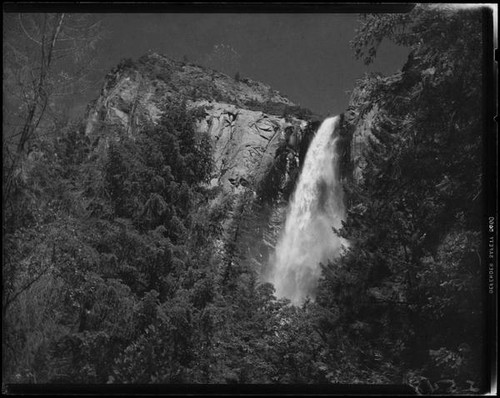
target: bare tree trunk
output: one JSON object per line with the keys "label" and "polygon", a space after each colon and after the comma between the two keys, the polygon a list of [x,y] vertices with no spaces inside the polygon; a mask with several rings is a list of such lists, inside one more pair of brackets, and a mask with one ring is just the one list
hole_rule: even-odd
{"label": "bare tree trunk", "polygon": [[25,152],[26,143],[32,138],[44,115],[48,101],[48,96],[46,91],[47,77],[50,70],[52,59],[52,55],[63,24],[65,13],[57,15],[57,20],[52,32],[48,48],[46,49],[46,41],[47,17],[45,17],[42,33],[42,41],[38,42],[29,35],[24,28],[20,18],[20,23],[23,28],[23,30],[30,39],[40,44],[41,55],[40,70],[37,86],[26,117],[12,162],[6,174],[5,179],[3,195],[3,204],[5,208],[11,198],[14,174]]}

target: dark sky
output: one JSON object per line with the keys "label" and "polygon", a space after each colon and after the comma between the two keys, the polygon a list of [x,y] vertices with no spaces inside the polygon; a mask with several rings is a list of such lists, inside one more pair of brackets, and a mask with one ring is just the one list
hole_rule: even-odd
{"label": "dark sky", "polygon": [[389,74],[401,69],[407,54],[406,50],[388,43],[382,45],[375,63],[368,69],[361,61],[355,60],[348,42],[354,37],[358,16],[354,14],[241,14],[104,14],[103,19],[108,32],[107,37],[101,44],[104,56],[102,63],[104,70],[109,70],[123,58],[136,59],[151,50],[181,60],[185,55],[190,61],[202,64],[217,43],[231,46],[239,55],[236,68],[242,77],[247,77],[267,83],[297,103],[323,115],[340,113],[346,108],[348,99],[347,91],[352,90],[356,80],[369,70]]}

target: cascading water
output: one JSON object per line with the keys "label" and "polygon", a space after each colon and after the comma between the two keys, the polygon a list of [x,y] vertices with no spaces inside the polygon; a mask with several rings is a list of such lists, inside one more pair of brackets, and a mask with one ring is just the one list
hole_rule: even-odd
{"label": "cascading water", "polygon": [[321,125],[309,147],[298,183],[289,207],[284,230],[276,247],[274,262],[270,275],[270,282],[274,284],[277,297],[287,297],[295,304],[299,304],[308,296],[314,298],[315,289],[321,273],[320,263],[336,256],[346,242],[334,233],[332,227],[340,229],[344,214],[343,193],[339,182],[338,169],[338,157],[336,151],[336,143],[338,139],[337,127],[339,122],[339,116],[326,119]]}

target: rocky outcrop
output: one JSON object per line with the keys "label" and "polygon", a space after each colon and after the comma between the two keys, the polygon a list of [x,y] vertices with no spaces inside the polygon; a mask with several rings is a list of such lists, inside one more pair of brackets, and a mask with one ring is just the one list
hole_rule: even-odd
{"label": "rocky outcrop", "polygon": [[375,128],[388,123],[393,124],[387,116],[387,111],[391,105],[387,102],[383,102],[374,94],[383,87],[390,99],[389,91],[394,93],[394,100],[397,100],[398,87],[403,83],[404,72],[399,72],[385,77],[379,74],[366,75],[358,81],[351,95],[348,108],[343,115],[341,133],[348,142],[349,149],[344,153],[345,163],[351,163],[345,167],[348,175],[359,182],[363,177],[363,170],[368,166],[364,153],[371,139],[377,143],[378,139],[374,133]]}
{"label": "rocky outcrop", "polygon": [[377,104],[372,103],[370,99],[370,88],[366,86],[367,78],[358,81],[355,88],[351,94],[348,107],[345,113],[341,115],[340,126],[340,133],[341,139],[340,143],[341,169],[341,174],[343,178],[351,178],[359,182],[363,176],[363,170],[366,168],[367,164],[364,154],[370,140],[376,140],[376,136],[372,133],[375,120],[379,112],[379,108]]}
{"label": "rocky outcrop", "polygon": [[[209,101],[230,104],[237,108],[243,109],[256,110],[267,104],[269,109],[275,112],[265,112],[280,115],[287,109],[297,106],[268,85],[249,79],[236,80],[220,72],[192,64],[179,62],[158,54],[154,53],[140,58],[136,63],[130,60],[124,61],[109,73],[106,77],[104,86],[98,99],[90,106],[87,127],[88,135],[94,130],[98,122],[117,123],[134,126],[144,117],[153,120],[160,116],[160,104],[168,99],[176,99],[183,98],[192,102]],[[277,105],[271,108],[271,104]]]}
{"label": "rocky outcrop", "polygon": [[214,158],[216,174],[212,184],[221,184],[226,189],[245,187],[255,187],[262,180],[273,164],[277,150],[285,141],[284,131],[291,123],[282,118],[257,111],[239,108],[231,104],[205,101],[199,101],[193,105],[203,107],[206,115],[198,124],[198,131],[208,133],[212,139],[214,150]]}
{"label": "rocky outcrop", "polygon": [[[142,58],[136,63],[124,62],[108,75],[100,96],[89,108],[85,132],[88,136],[101,139],[111,132],[133,136],[135,131],[149,124],[154,124],[160,116],[162,104],[169,100],[186,100],[189,107],[200,109],[201,115],[197,124],[198,131],[209,135],[212,139],[216,172],[212,184],[220,184],[227,190],[237,190],[242,187],[255,188],[272,166],[278,147],[287,143],[287,132],[291,129],[299,132],[294,135],[294,141],[300,138],[300,131],[306,126],[307,122],[289,116],[285,118],[282,114],[271,114],[260,111],[258,104],[277,104],[282,106],[282,111],[296,105],[265,84],[247,79],[237,81],[224,74],[195,65],[178,62],[156,54],[152,54]],[[281,108],[274,106],[276,112]]]}
{"label": "rocky outcrop", "polygon": [[[187,106],[196,111],[197,119],[196,129],[199,133],[209,135],[212,143],[215,168],[211,185],[222,187],[221,193],[214,203],[220,202],[223,195],[237,206],[252,207],[254,225],[247,225],[246,229],[255,239],[247,234],[236,234],[240,240],[266,242],[266,247],[272,246],[277,236],[277,214],[284,216],[282,203],[279,211],[244,201],[260,201],[266,187],[263,183],[271,172],[280,174],[271,188],[279,193],[280,185],[289,185],[297,173],[299,154],[306,129],[307,122],[289,114],[288,110],[299,109],[296,105],[265,84],[247,79],[236,80],[222,73],[195,65],[178,62],[157,54],[150,54],[136,62],[125,61],[107,75],[101,94],[88,108],[86,134],[101,145],[122,135],[134,136],[139,130],[156,123],[160,116],[163,104],[169,101],[185,101]],[[237,222],[235,218],[240,210],[229,212],[225,223],[226,231]],[[255,253],[250,253],[258,263],[264,261],[262,249]],[[286,157],[286,165],[276,165]],[[273,219],[266,221],[270,214],[274,214]]]}
{"label": "rocky outcrop", "polygon": [[364,155],[364,151],[367,146],[370,139],[376,139],[372,132],[375,118],[378,112],[377,105],[369,111],[352,126],[349,159],[351,166],[352,176],[357,182],[362,178],[363,172],[367,165]]}

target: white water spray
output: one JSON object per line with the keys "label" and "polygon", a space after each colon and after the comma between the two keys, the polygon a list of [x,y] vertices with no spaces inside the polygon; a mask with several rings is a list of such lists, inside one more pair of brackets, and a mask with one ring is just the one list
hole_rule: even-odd
{"label": "white water spray", "polygon": [[295,304],[299,304],[308,296],[314,298],[316,286],[321,273],[320,263],[338,255],[345,241],[333,233],[332,227],[339,228],[344,217],[343,195],[339,180],[338,165],[338,157],[336,151],[336,145],[338,138],[337,128],[339,121],[339,116],[326,119],[321,125],[309,147],[298,183],[289,208],[284,230],[276,247],[275,260],[270,276],[270,282],[274,284],[277,297],[287,297]]}

